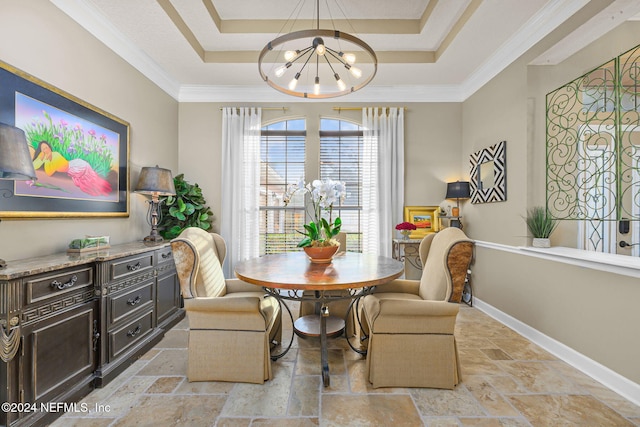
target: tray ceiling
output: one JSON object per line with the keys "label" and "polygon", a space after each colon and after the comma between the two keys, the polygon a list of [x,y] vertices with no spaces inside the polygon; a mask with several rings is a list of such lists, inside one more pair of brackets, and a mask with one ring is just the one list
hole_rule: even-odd
{"label": "tray ceiling", "polygon": [[[333,28],[359,36],[375,50],[379,58],[379,71],[371,84],[359,92],[340,98],[343,102],[370,101],[462,101],[532,46],[587,4],[586,0],[320,0],[320,28]],[[179,0],[50,0],[58,7],[175,98],[181,101],[269,101],[282,102],[298,100],[276,92],[261,81],[257,67],[258,52],[273,38],[296,29],[315,27],[315,1],[309,0]],[[606,21],[606,25],[598,25],[596,37],[640,12],[640,2],[631,0],[592,0],[602,4],[595,22]],[[574,40],[537,59],[538,63],[557,62],[583,47],[584,35],[573,35]],[[582,28],[583,33],[594,34],[593,25]]]}

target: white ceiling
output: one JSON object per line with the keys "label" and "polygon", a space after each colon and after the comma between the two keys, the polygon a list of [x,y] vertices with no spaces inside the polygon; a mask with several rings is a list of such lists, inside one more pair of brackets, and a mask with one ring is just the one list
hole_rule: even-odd
{"label": "white ceiling", "polygon": [[[398,102],[463,101],[523,53],[587,4],[586,0],[320,0],[321,28],[332,27],[356,35],[372,47],[379,56],[378,72],[371,84],[358,92],[339,98],[343,102]],[[180,102],[291,102],[300,100],[277,92],[260,79],[257,64],[258,52],[272,39],[291,30],[294,26],[315,27],[315,0],[52,0],[50,1]],[[640,13],[640,0],[616,0],[586,24],[534,61],[537,65],[558,63],[616,26]],[[608,0],[590,0],[608,5]]]}

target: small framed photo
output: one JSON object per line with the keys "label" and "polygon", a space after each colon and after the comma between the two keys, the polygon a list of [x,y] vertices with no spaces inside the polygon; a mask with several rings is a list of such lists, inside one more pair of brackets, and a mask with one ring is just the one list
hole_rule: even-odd
{"label": "small framed photo", "polygon": [[420,239],[430,233],[436,233],[439,229],[439,206],[405,206],[404,211],[404,221],[414,224],[417,228],[408,236],[412,239]]}

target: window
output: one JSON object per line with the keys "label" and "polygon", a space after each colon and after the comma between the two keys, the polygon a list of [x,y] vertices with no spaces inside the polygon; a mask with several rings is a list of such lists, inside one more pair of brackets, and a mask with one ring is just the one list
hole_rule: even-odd
{"label": "window", "polygon": [[363,132],[361,126],[347,121],[334,119],[320,119],[320,178],[329,178],[346,182],[347,197],[344,203],[334,210],[334,216],[339,216],[343,222],[342,231],[347,234],[347,251],[362,252],[361,212],[362,214],[362,166]]}
{"label": "window", "polygon": [[300,239],[300,235],[294,230],[303,228],[304,220],[304,198],[298,194],[287,207],[283,207],[282,198],[288,184],[305,178],[306,128],[306,123],[304,119],[282,121],[265,126],[261,130],[260,154],[261,158],[260,175],[260,255],[271,254],[296,250],[297,243]]}
{"label": "window", "polygon": [[[347,250],[361,252],[362,244],[361,217],[362,191],[362,157],[363,135],[362,128],[357,124],[342,120],[320,118],[319,146],[307,147],[308,140],[317,141],[317,138],[307,138],[305,119],[286,120],[268,124],[262,128],[261,135],[260,212],[260,255],[300,250],[296,246],[302,235],[294,230],[302,230],[304,223],[309,220],[305,217],[304,194],[297,193],[288,206],[284,207],[282,198],[288,184],[295,183],[302,179],[307,182],[317,179],[329,178],[346,182],[347,197],[344,203],[339,206],[334,206],[332,217],[340,216],[343,222],[342,231],[347,233]],[[305,162],[308,150],[319,150],[319,165],[310,165]]]}

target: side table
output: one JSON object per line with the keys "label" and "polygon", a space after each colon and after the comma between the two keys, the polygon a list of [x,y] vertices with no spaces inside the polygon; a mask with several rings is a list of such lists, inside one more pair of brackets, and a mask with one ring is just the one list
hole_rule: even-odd
{"label": "side table", "polygon": [[416,280],[420,280],[422,273],[422,263],[419,256],[419,246],[422,240],[423,239],[392,239],[392,257],[395,259],[404,263],[404,274],[406,279]]}

